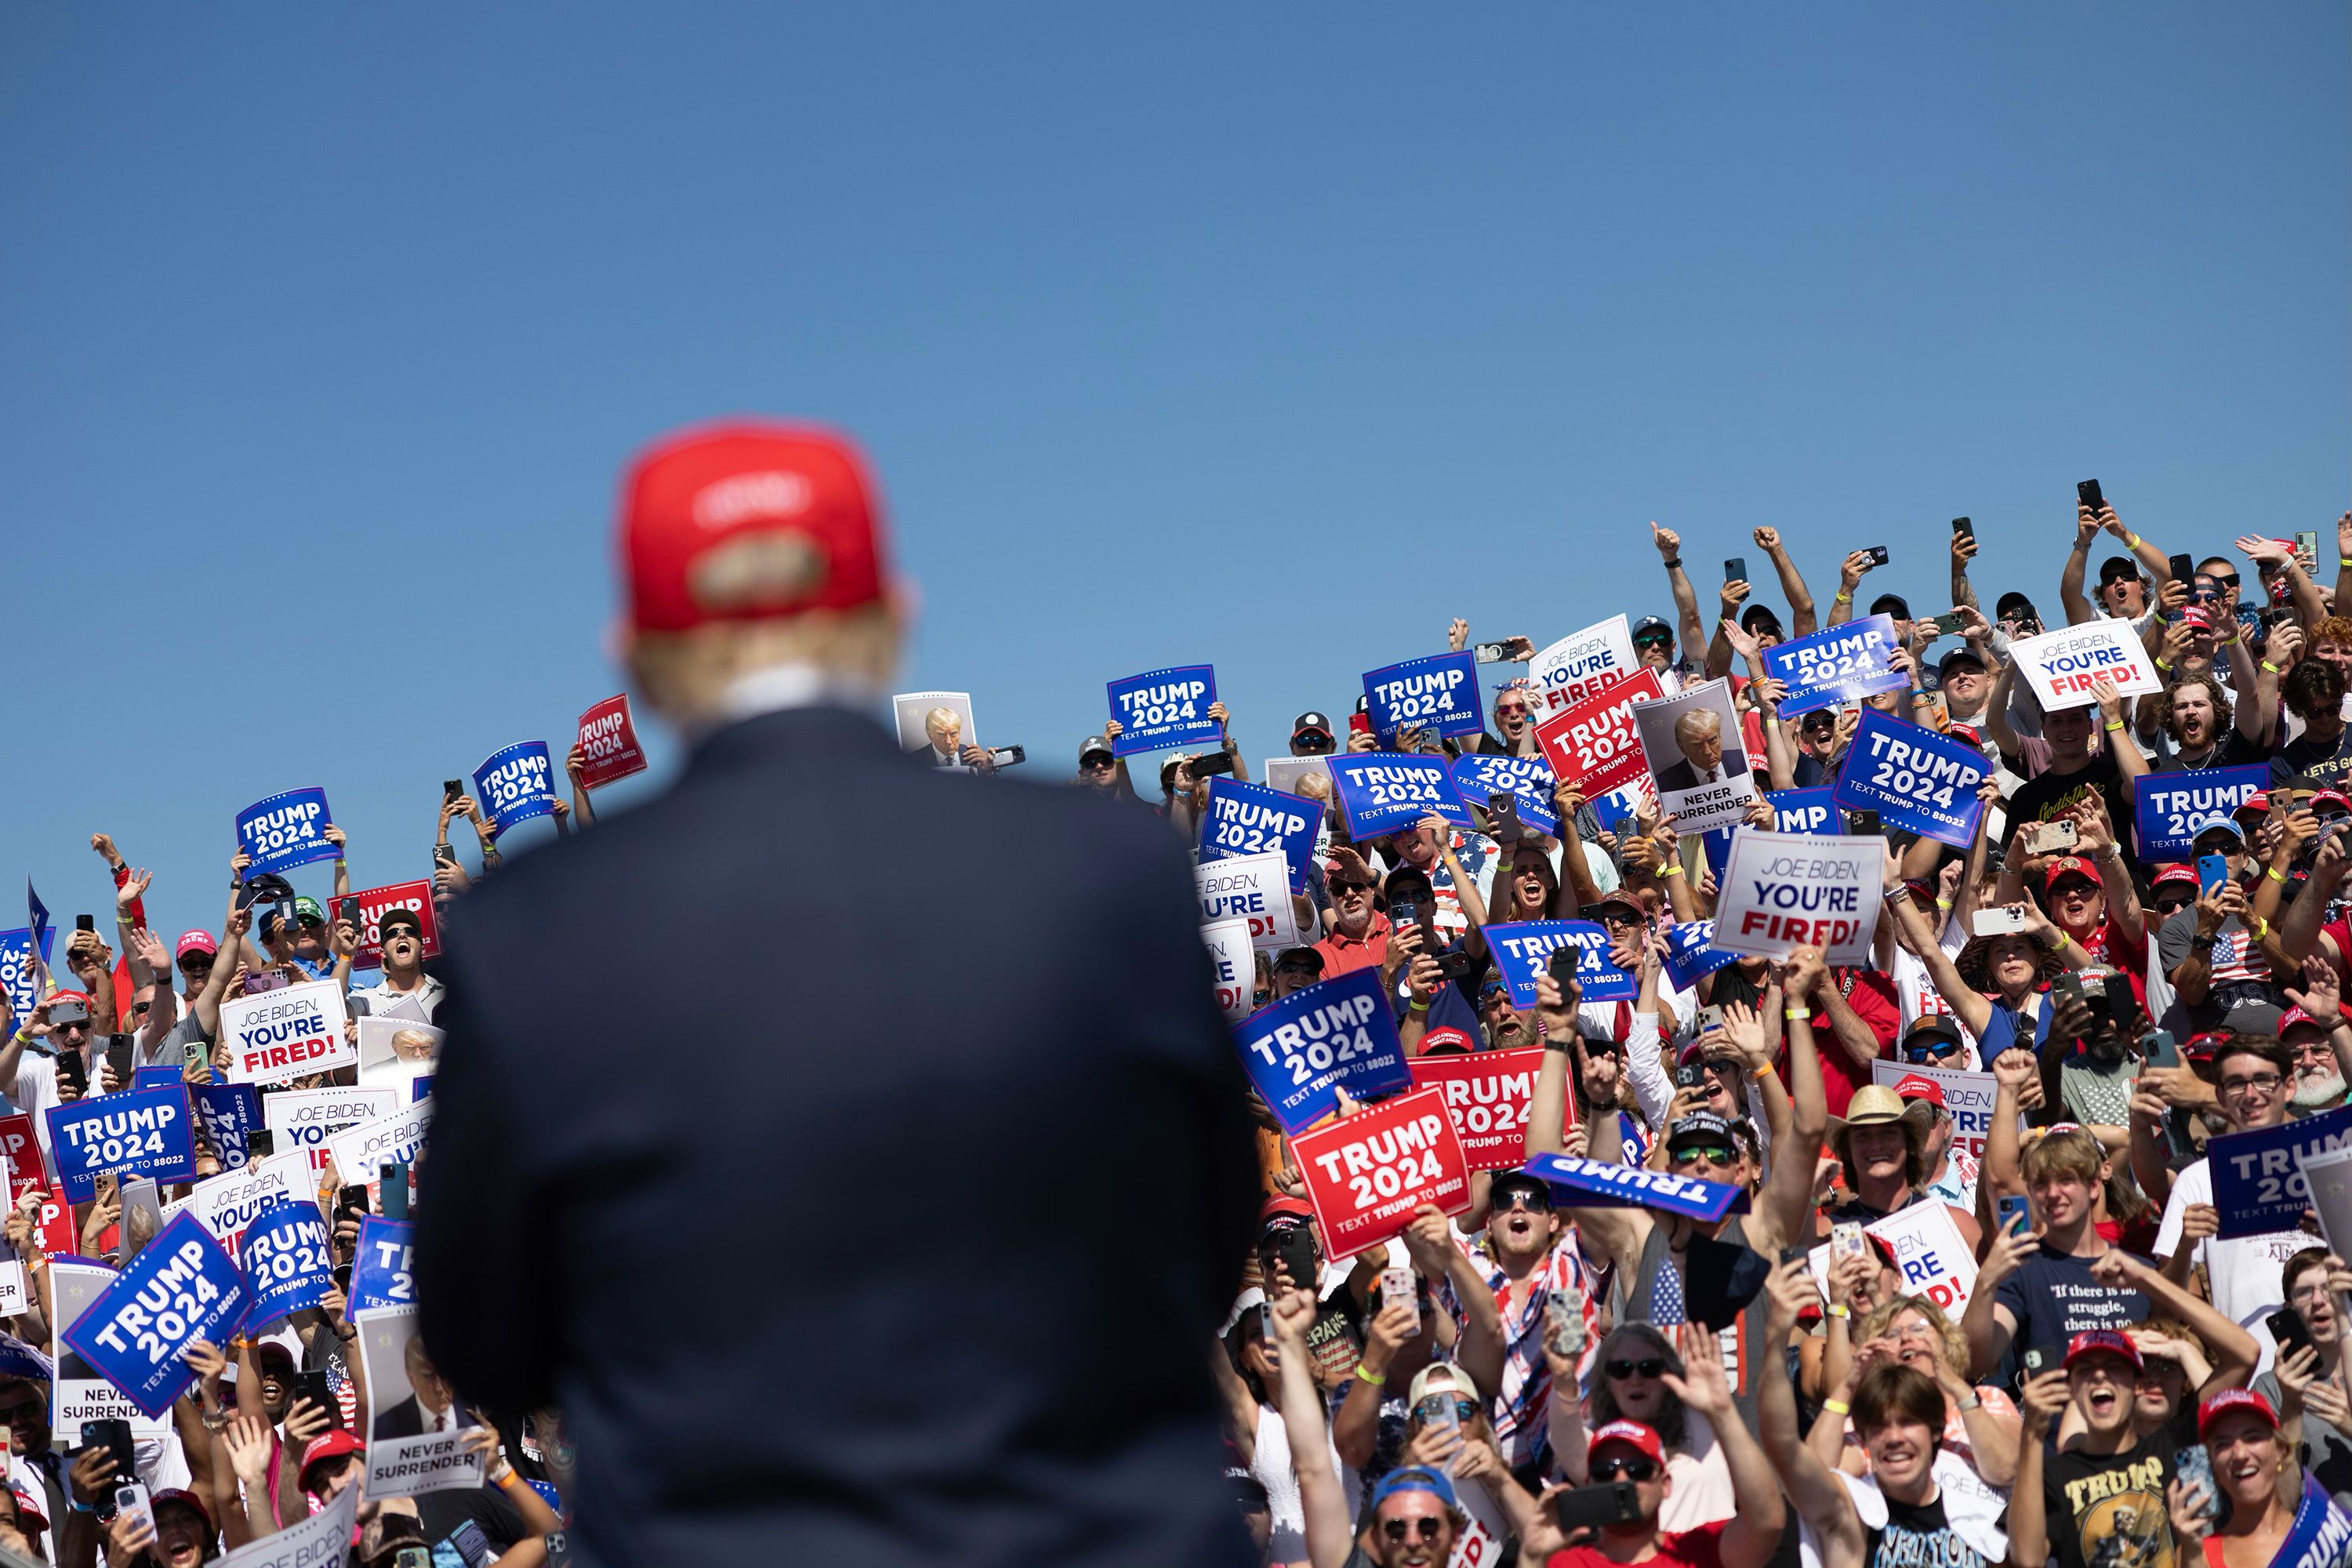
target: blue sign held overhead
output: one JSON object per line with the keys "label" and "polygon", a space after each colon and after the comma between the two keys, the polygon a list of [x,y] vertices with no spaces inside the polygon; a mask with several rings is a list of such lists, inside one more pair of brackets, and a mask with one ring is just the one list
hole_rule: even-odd
{"label": "blue sign held overhead", "polygon": [[1322,803],[1222,775],[1213,775],[1208,782],[1207,805],[1201,824],[1200,861],[1207,861],[1278,849],[1286,858],[1291,892],[1303,892],[1322,816]]}
{"label": "blue sign held overhead", "polygon": [[1908,677],[1889,663],[1890,654],[1899,646],[1890,616],[1881,614],[1863,617],[1767,647],[1760,654],[1767,676],[1785,682],[1787,690],[1779,710],[1783,717],[1793,718],[1813,710],[1840,705],[1908,685]]}
{"label": "blue sign held overhead", "polygon": [[1252,1082],[1286,1131],[1299,1132],[1337,1110],[1339,1086],[1360,1100],[1408,1089],[1411,1080],[1393,1018],[1382,993],[1379,968],[1368,967],[1308,986],[1263,1008],[1235,1026],[1236,1044]]}
{"label": "blue sign held overhead", "polygon": [[1871,709],[1864,710],[1832,795],[1834,804],[1848,810],[1877,810],[1883,826],[1965,848],[1973,839],[1984,807],[1977,788],[1990,770],[1984,755],[1974,747]]}
{"label": "blue sign held overhead", "polygon": [[1218,700],[1212,665],[1164,668],[1106,683],[1110,715],[1123,729],[1112,743],[1115,753],[1121,757],[1196,744],[1218,745],[1223,738],[1218,723],[1208,716],[1207,709]]}
{"label": "blue sign held overhead", "polygon": [[[1575,952],[1580,984],[1581,987],[1589,952],[1585,938],[1602,930],[1590,921],[1541,921],[1496,924],[1486,928],[1485,937],[1497,971],[1508,987],[1514,1005],[1526,1009],[1537,1005],[1538,978],[1549,971],[1553,952],[1565,947]],[[1606,940],[1603,933],[1600,946],[1605,956]],[[1595,995],[1583,998],[1592,1000],[1612,999]]]}
{"label": "blue sign held overhead", "polygon": [[215,1083],[190,1087],[189,1093],[196,1121],[224,1171],[243,1170],[248,1163],[247,1136],[263,1127],[257,1085],[247,1083]]}
{"label": "blue sign held overhead", "polygon": [[1402,728],[1433,729],[1443,737],[1483,733],[1480,689],[1474,654],[1466,650],[1410,660],[1365,673],[1362,678],[1369,721],[1376,736],[1392,736]]}
{"label": "blue sign held overhead", "polygon": [[1832,798],[1833,791],[1829,785],[1806,789],[1794,789],[1769,793],[1765,797],[1775,812],[1775,832],[1836,836],[1842,832],[1842,819]]}
{"label": "blue sign held overhead", "polygon": [[1640,994],[1639,975],[1618,965],[1611,956],[1609,938],[1605,928],[1597,922],[1580,921],[1538,922],[1559,927],[1580,949],[1576,976],[1582,1002],[1634,1001]]}
{"label": "blue sign held overhead", "polygon": [[1746,1189],[1735,1184],[1717,1183],[1639,1167],[1550,1153],[1532,1155],[1523,1166],[1525,1173],[1547,1183],[1558,1194],[1565,1193],[1564,1206],[1643,1207],[1708,1223],[1748,1208]]}
{"label": "blue sign held overhead", "polygon": [[2219,1218],[2219,1237],[2224,1239],[2295,1230],[2313,1201],[2303,1164],[2307,1156],[2352,1143],[2352,1106],[2267,1128],[2210,1138],[2207,1147],[2214,1204]]}
{"label": "blue sign held overhead", "polygon": [[313,787],[284,792],[251,805],[235,817],[237,847],[251,861],[244,874],[247,879],[264,874],[281,874],[303,864],[335,858],[341,851],[322,835],[332,824],[323,789]]}
{"label": "blue sign held overhead", "polygon": [[177,1087],[151,1090],[124,1090],[49,1107],[45,1113],[50,1134],[51,1153],[70,1200],[79,1203],[95,1197],[95,1175],[104,1172],[151,1177],[160,1182],[194,1180],[193,1122],[185,1090]]}
{"label": "blue sign held overhead", "polygon": [[387,1308],[415,1308],[418,1301],[411,1269],[414,1226],[369,1215],[362,1218],[354,1252],[347,1315]]}
{"label": "blue sign held overhead", "polygon": [[46,905],[39,899],[28,875],[27,884],[28,924],[34,940],[38,945],[45,964],[48,962],[51,931],[49,914]]}
{"label": "blue sign held overhead", "polygon": [[2135,814],[2139,858],[2145,862],[2186,861],[2193,858],[2193,829],[2208,816],[2231,815],[2251,795],[2269,788],[2269,764],[2259,763],[2248,766],[2141,775],[2135,782]]}
{"label": "blue sign held overhead", "polygon": [[494,839],[520,822],[553,812],[552,767],[547,744],[532,740],[504,747],[484,761],[474,773],[478,800],[489,823]]}
{"label": "blue sign held overhead", "polygon": [[7,1005],[14,1020],[12,1029],[28,1024],[40,1000],[38,969],[50,963],[54,930],[42,931],[38,966],[34,960],[33,932],[28,927],[0,932],[0,987],[5,987]]}
{"label": "blue sign held overhead", "polygon": [[1666,951],[1662,964],[1676,989],[1688,990],[1702,977],[1736,962],[1738,955],[1711,947],[1716,922],[1711,920],[1667,925],[1665,929]]}
{"label": "blue sign held overhead", "polygon": [[1361,752],[1331,755],[1325,758],[1351,840],[1360,843],[1413,826],[1423,816],[1433,813],[1465,829],[1474,826],[1444,758],[1416,753]]}
{"label": "blue sign held overhead", "polygon": [[241,1264],[252,1295],[253,1321],[265,1323],[298,1310],[316,1306],[332,1287],[332,1259],[328,1231],[316,1203],[292,1199],[274,1204],[243,1231],[240,1244]]}
{"label": "blue sign held overhead", "polygon": [[1454,760],[1452,772],[1464,803],[1484,806],[1492,795],[1511,794],[1521,820],[1541,833],[1557,836],[1560,826],[1553,798],[1558,781],[1545,759],[1470,753]]}
{"label": "blue sign held overhead", "polygon": [[188,1344],[200,1338],[220,1347],[247,1320],[251,1299],[240,1268],[205,1231],[193,1214],[184,1210],[172,1217],[131,1263],[103,1288],[64,1336],[68,1343],[152,1418],[162,1415],[196,1376],[180,1357]]}

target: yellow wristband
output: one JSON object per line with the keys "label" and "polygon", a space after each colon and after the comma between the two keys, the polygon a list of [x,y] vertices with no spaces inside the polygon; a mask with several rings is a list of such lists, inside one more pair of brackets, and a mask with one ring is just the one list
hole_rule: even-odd
{"label": "yellow wristband", "polygon": [[1811,1016],[1810,1008],[1784,1008],[1784,1018],[1791,1021],[1809,1020]]}
{"label": "yellow wristband", "polygon": [[2266,869],[2266,874],[2269,879],[2283,885],[2288,879],[2274,866]]}
{"label": "yellow wristband", "polygon": [[2141,541],[2138,536],[2127,532],[2126,537],[2128,547],[2136,551],[2141,544]]}
{"label": "yellow wristband", "polygon": [[2168,674],[2173,667],[2160,657],[2154,660],[2155,666],[2159,672]]}
{"label": "yellow wristband", "polygon": [[1660,874],[1662,878],[1683,875],[1685,868],[1678,862],[1669,862],[1664,866]]}
{"label": "yellow wristband", "polygon": [[1852,595],[1846,591],[1841,590],[1834,596],[1833,603],[1840,604],[1849,604],[1853,602]]}
{"label": "yellow wristband", "polygon": [[2257,941],[2266,939],[2271,930],[2266,918],[2257,917],[2253,922],[2252,934]]}
{"label": "yellow wristband", "polygon": [[[1843,1401],[1832,1398],[1823,1401],[1823,1408],[1830,1413],[1843,1416],[1850,1414],[1851,1406]],[[1846,1316],[1846,1309],[1834,1307],[1830,1310],[1834,1315]]]}
{"label": "yellow wristband", "polygon": [[1384,1385],[1386,1378],[1385,1373],[1371,1373],[1360,1361],[1355,1371],[1355,1376],[1361,1381],[1376,1387]]}
{"label": "yellow wristband", "polygon": [[2261,662],[2260,668],[2265,672],[2274,674],[2282,673],[2280,668],[2265,659]]}
{"label": "yellow wristband", "polygon": [[1954,906],[1954,900],[1939,898],[1936,901],[1936,906],[1940,910],[1950,910]]}
{"label": "yellow wristband", "polygon": [[2109,731],[2122,731],[2126,727],[2125,723],[2119,720],[2105,721],[2104,728]]}

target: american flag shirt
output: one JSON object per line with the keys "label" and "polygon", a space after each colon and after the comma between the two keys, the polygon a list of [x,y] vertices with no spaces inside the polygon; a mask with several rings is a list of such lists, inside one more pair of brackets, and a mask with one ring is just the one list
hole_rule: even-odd
{"label": "american flag shirt", "polygon": [[[1582,1292],[1585,1346],[1577,1368],[1580,1387],[1589,1379],[1601,1338],[1591,1275],[1581,1258],[1573,1226],[1566,1228],[1528,1280],[1528,1288],[1516,1313],[1509,1308],[1510,1279],[1482,1246],[1455,1230],[1454,1242],[1490,1290],[1502,1321],[1504,1356],[1501,1388],[1489,1402],[1488,1411],[1505,1464],[1515,1469],[1531,1461],[1540,1461],[1547,1474],[1550,1465],[1548,1415],[1552,1376],[1542,1349],[1549,1300],[1552,1290],[1570,1287]],[[1466,1331],[1466,1317],[1450,1278],[1440,1285],[1437,1300],[1454,1317],[1458,1331]]]}

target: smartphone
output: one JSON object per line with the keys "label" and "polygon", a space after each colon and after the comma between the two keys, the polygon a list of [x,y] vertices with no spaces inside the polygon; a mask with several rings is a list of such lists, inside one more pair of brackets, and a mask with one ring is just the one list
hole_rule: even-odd
{"label": "smartphone", "polygon": [[2201,1518],[2217,1518],[2222,1500],[2214,1480],[2210,1451],[2202,1443],[2179,1448],[2175,1457],[2176,1476],[2185,1490],[2200,1485],[2204,1489],[2205,1502],[2199,1511]]}
{"label": "smartphone", "polygon": [[247,995],[257,994],[286,986],[289,982],[284,974],[273,966],[256,973],[248,973],[243,983],[243,993]]}
{"label": "smartphone", "polygon": [[331,1277],[337,1290],[348,1297],[350,1290],[353,1266],[349,1263],[334,1266],[331,1272]]}
{"label": "smartphone", "polygon": [[114,1418],[84,1421],[81,1426],[82,1448],[104,1448],[113,1459],[117,1479],[136,1479],[131,1432],[128,1420]]}
{"label": "smartphone", "polygon": [[1974,539],[1973,526],[1970,518],[1964,516],[1952,519],[1952,531],[1956,536]]}
{"label": "smartphone", "polygon": [[[992,750],[989,754],[992,764],[999,769],[1021,764],[1025,762],[1025,747],[1016,744]],[[1221,768],[1210,771],[1225,771]]]}
{"label": "smartphone", "polygon": [[1830,1241],[1832,1260],[1862,1256],[1866,1252],[1863,1226],[1857,1222],[1840,1222],[1832,1225]]}
{"label": "smartphone", "polygon": [[1488,824],[1488,836],[1501,842],[1516,841],[1525,836],[1524,826],[1518,815],[1516,796],[1507,792],[1493,793],[1487,796]]}
{"label": "smartphone", "polygon": [[1548,1295],[1546,1304],[1546,1343],[1554,1354],[1571,1359],[1580,1356],[1586,1346],[1586,1333],[1583,1314],[1585,1302],[1582,1290],[1571,1284],[1554,1288]]}
{"label": "smartphone", "polygon": [[482,1568],[489,1560],[490,1543],[481,1528],[475,1521],[468,1519],[461,1521],[445,1540],[445,1543],[454,1548],[468,1568]]}
{"label": "smartphone", "polygon": [[2276,1346],[2279,1358],[2283,1359],[2298,1349],[2315,1346],[2299,1312],[2288,1306],[2270,1314],[2263,1321]]}
{"label": "smartphone", "polygon": [[1846,831],[1849,836],[1864,837],[1879,836],[1883,831],[1880,815],[1875,809],[1851,810],[1845,814]]}
{"label": "smartphone", "polygon": [[1636,1521],[1641,1518],[1639,1497],[1633,1482],[1621,1482],[1571,1489],[1558,1495],[1555,1500],[1556,1521],[1564,1534],[1580,1530]]}
{"label": "smartphone", "polygon": [[1700,1008],[1696,1017],[1694,1037],[1703,1037],[1711,1030],[1719,1030],[1724,1027],[1725,1016],[1724,1009],[1717,1005],[1706,1005]]}
{"label": "smartphone", "polygon": [[1349,715],[1349,727],[1350,733],[1366,734],[1372,733],[1368,715],[1362,712],[1356,712]]}
{"label": "smartphone", "polygon": [[1481,664],[1506,662],[1517,662],[1511,659],[1507,651],[1507,645],[1497,642],[1475,644],[1474,652],[1475,662]]}
{"label": "smartphone", "polygon": [[2102,984],[2104,1009],[2107,1016],[2120,1025],[2127,1025],[2138,1009],[2138,1001],[2132,990],[2128,976],[2119,972],[2110,972],[2104,978]]}
{"label": "smartphone", "polygon": [[1702,1060],[1695,1059],[1689,1062],[1678,1063],[1675,1069],[1674,1080],[1677,1089],[1693,1089],[1702,1087],[1706,1082],[1706,1065]]}
{"label": "smartphone", "polygon": [[2177,1043],[2169,1033],[2162,1030],[2152,1030],[2139,1039],[2141,1055],[2147,1065],[2170,1069],[2181,1066],[2182,1062]]}
{"label": "smartphone", "polygon": [[1575,982],[1577,966],[1581,949],[1573,944],[1569,944],[1553,950],[1549,957],[1548,967],[1552,979],[1560,989],[1564,1000],[1570,993],[1570,988]]}
{"label": "smartphone", "polygon": [[2100,482],[2096,478],[2077,482],[2078,501],[2095,514],[2105,506]]}
{"label": "smartphone", "polygon": [[455,802],[464,795],[464,781],[459,779],[445,780],[445,802]]}
{"label": "smartphone", "polygon": [[124,1089],[130,1089],[133,1083],[132,1048],[134,1040],[131,1035],[119,1033],[110,1036],[106,1050],[107,1062],[112,1068],[118,1083]]}
{"label": "smartphone", "polygon": [[248,1130],[246,1135],[247,1150],[248,1162],[267,1159],[275,1153],[274,1131],[265,1128]]}
{"label": "smartphone", "polygon": [[2229,868],[2226,856],[2220,854],[2209,854],[2199,858],[2196,863],[2200,898],[2211,897],[2226,885],[2229,879]]}
{"label": "smartphone", "polygon": [[334,1425],[341,1426],[341,1409],[331,1391],[327,1375],[323,1370],[297,1371],[292,1379],[293,1396],[296,1400],[308,1399],[326,1414]]}
{"label": "smartphone", "polygon": [[364,1184],[341,1185],[339,1189],[334,1207],[335,1215],[339,1219],[347,1214],[355,1217],[369,1215],[368,1192]]}
{"label": "smartphone", "polygon": [[1622,844],[1637,837],[1639,833],[1638,820],[1633,816],[1625,816],[1618,819],[1612,829],[1613,836]]}
{"label": "smartphone", "polygon": [[2027,1377],[2037,1376],[2048,1369],[2050,1356],[2048,1352],[2039,1347],[2027,1349],[2022,1355],[2021,1363]]}
{"label": "smartphone", "polygon": [[1222,749],[1195,758],[1191,762],[1190,770],[1195,781],[1213,774],[1230,774],[1233,770],[1233,760],[1231,755]]}
{"label": "smartphone", "polygon": [[1389,912],[1393,928],[1419,924],[1419,905],[1412,900],[1401,900],[1391,905]]}
{"label": "smartphone", "polygon": [[1958,636],[1962,634],[1965,623],[1962,616],[1957,614],[1944,614],[1932,617],[1930,624],[1937,633],[1947,636]]}
{"label": "smartphone", "polygon": [[2021,1235],[2031,1229],[2030,1202],[2026,1196],[2014,1194],[2000,1197],[1997,1205],[1999,1229],[2006,1233]]}
{"label": "smartphone", "polygon": [[78,1095],[86,1096],[89,1088],[86,1063],[79,1049],[68,1049],[55,1058],[57,1076],[73,1086]]}
{"label": "smartphone", "polygon": [[1725,576],[1724,581],[1727,584],[1735,582],[1745,582],[1748,581],[1744,558],[1729,558],[1725,561],[1724,565]]}
{"label": "smartphone", "polygon": [[1283,1232],[1275,1257],[1287,1274],[1294,1288],[1306,1289],[1319,1294],[1320,1277],[1312,1237],[1307,1227],[1302,1225],[1292,1226]]}
{"label": "smartphone", "polygon": [[409,1194],[408,1165],[404,1163],[383,1163],[380,1168],[380,1203],[383,1219],[405,1222],[409,1216]]}
{"label": "smartphone", "polygon": [[2296,535],[2296,548],[2306,561],[2316,563],[2318,533],[2315,531],[2300,531]]}
{"label": "smartphone", "polygon": [[1381,1310],[1385,1310],[1401,1305],[1408,1309],[1416,1309],[1416,1302],[1412,1270],[1408,1268],[1388,1268],[1381,1270],[1380,1280]]}
{"label": "smartphone", "polygon": [[2072,999],[2087,1006],[2088,1003],[2078,974],[2071,971],[2060,973],[2051,984],[2051,989],[2053,994]]}
{"label": "smartphone", "polygon": [[2023,836],[2023,847],[2028,854],[2053,854],[2074,851],[2078,842],[2078,826],[2071,820],[2033,823],[2027,827]]}
{"label": "smartphone", "polygon": [[391,1563],[391,1568],[434,1568],[432,1554],[429,1548],[423,1546],[404,1546],[398,1548]]}
{"label": "smartphone", "polygon": [[95,931],[94,917],[89,914],[79,914],[76,918],[76,929],[80,931]]}
{"label": "smartphone", "polygon": [[2023,910],[1997,907],[1979,910],[1973,913],[1971,925],[1972,934],[1980,937],[2023,932],[2028,927]]}
{"label": "smartphone", "polygon": [[134,1479],[117,1482],[113,1494],[117,1518],[126,1517],[144,1521],[151,1534],[154,1529],[154,1517],[152,1500],[146,1487]]}
{"label": "smartphone", "polygon": [[1868,553],[1873,565],[1883,566],[1888,563],[1890,558],[1887,547],[1882,545],[1869,547]]}
{"label": "smartphone", "polygon": [[2168,568],[2172,580],[2179,583],[2186,587],[2193,584],[2194,574],[2191,555],[2185,553],[2175,553],[2168,557]]}

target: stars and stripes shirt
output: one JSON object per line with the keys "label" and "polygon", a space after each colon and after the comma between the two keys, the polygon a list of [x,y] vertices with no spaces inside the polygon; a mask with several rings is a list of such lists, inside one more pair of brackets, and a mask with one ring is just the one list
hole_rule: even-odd
{"label": "stars and stripes shirt", "polygon": [[[1580,1386],[1588,1379],[1601,1338],[1592,1278],[1580,1253],[1573,1227],[1566,1229],[1529,1279],[1528,1289],[1516,1312],[1510,1308],[1510,1279],[1483,1247],[1456,1231],[1454,1241],[1493,1295],[1502,1323],[1505,1351],[1501,1386],[1488,1402],[1489,1415],[1506,1466],[1516,1468],[1534,1459],[1549,1465],[1548,1415],[1552,1376],[1542,1350],[1549,1299],[1554,1289],[1573,1289],[1582,1293],[1585,1347],[1578,1366]],[[1439,1301],[1463,1329],[1467,1319],[1450,1279],[1440,1287]]]}

